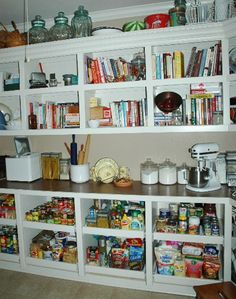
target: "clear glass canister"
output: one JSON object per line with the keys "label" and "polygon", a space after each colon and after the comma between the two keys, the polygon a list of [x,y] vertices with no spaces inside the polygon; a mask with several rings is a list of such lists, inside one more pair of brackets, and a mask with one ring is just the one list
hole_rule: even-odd
{"label": "clear glass canister", "polygon": [[167,185],[171,185],[176,183],[177,181],[177,173],[176,164],[172,163],[169,159],[166,159],[163,163],[159,165],[159,182],[162,184]]}
{"label": "clear glass canister", "polygon": [[140,169],[140,178],[142,183],[145,184],[154,184],[158,183],[158,168],[157,164],[153,162],[150,158],[147,158],[145,162],[141,164]]}
{"label": "clear glass canister", "polygon": [[69,178],[70,163],[70,159],[60,159],[60,180],[69,180],[70,176]]}
{"label": "clear glass canister", "polygon": [[132,75],[133,75],[135,80],[144,80],[146,77],[146,67],[145,62],[144,53],[137,53],[136,55],[135,53],[134,60],[133,58],[131,62],[132,68]]}
{"label": "clear glass canister", "polygon": [[55,24],[51,28],[49,31],[49,37],[51,41],[62,40],[72,38],[72,32],[71,27],[68,23],[68,19],[64,14],[64,12],[60,12],[57,14],[59,15],[54,18]]}
{"label": "clear glass canister", "polygon": [[188,183],[188,178],[189,170],[187,165],[185,164],[187,163],[183,163],[181,166],[177,167],[177,180],[178,184],[183,184],[183,185]]}
{"label": "clear glass canister", "polygon": [[29,43],[32,44],[46,42],[49,40],[49,33],[47,29],[45,27],[45,22],[40,15],[36,15],[34,20],[31,21],[32,26],[33,27],[29,29]]}
{"label": "clear glass canister", "polygon": [[84,6],[80,5],[76,11],[74,12],[74,16],[71,21],[71,25],[73,37],[75,38],[91,36],[92,32],[92,22],[91,18],[88,14],[88,11],[84,9]]}

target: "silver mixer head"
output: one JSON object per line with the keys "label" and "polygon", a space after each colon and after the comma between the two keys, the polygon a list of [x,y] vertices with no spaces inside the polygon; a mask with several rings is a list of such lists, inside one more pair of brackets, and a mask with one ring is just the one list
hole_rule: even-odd
{"label": "silver mixer head", "polygon": [[212,160],[216,159],[219,152],[219,148],[218,144],[214,143],[200,143],[193,145],[189,150],[191,154],[191,157],[198,160]]}

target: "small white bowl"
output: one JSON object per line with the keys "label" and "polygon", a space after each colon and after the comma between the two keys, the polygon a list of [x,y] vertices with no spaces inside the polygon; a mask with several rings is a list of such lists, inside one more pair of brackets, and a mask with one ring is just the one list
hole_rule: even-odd
{"label": "small white bowl", "polygon": [[99,126],[99,120],[97,119],[91,119],[93,120],[89,120],[88,123],[89,127],[92,128],[98,128]]}

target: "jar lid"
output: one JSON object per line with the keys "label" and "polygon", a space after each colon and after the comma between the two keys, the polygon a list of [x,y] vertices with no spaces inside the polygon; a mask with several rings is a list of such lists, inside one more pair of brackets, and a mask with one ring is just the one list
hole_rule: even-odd
{"label": "jar lid", "polygon": [[147,158],[145,162],[143,163],[141,163],[141,167],[144,168],[157,168],[157,164],[152,161],[151,158]]}
{"label": "jar lid", "polygon": [[164,162],[160,164],[160,168],[166,167],[171,168],[175,168],[176,166],[176,164],[171,162],[170,159],[167,158]]}
{"label": "jar lid", "polygon": [[68,19],[64,14],[64,12],[60,12],[59,11],[58,16],[54,17],[55,24],[56,23],[60,23],[67,24],[68,23]]}
{"label": "jar lid", "polygon": [[45,26],[45,22],[40,15],[36,15],[34,20],[31,21],[32,26],[44,27]]}
{"label": "jar lid", "polygon": [[74,13],[75,16],[86,16],[87,18],[88,14],[88,10],[85,10],[83,5],[79,5],[78,10],[77,9]]}

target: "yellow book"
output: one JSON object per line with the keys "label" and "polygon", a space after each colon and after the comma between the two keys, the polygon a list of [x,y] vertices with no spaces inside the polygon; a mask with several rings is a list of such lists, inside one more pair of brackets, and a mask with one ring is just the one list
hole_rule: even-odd
{"label": "yellow book", "polygon": [[180,51],[174,51],[173,56],[173,64],[174,78],[180,78],[184,77],[184,57],[182,52]]}

